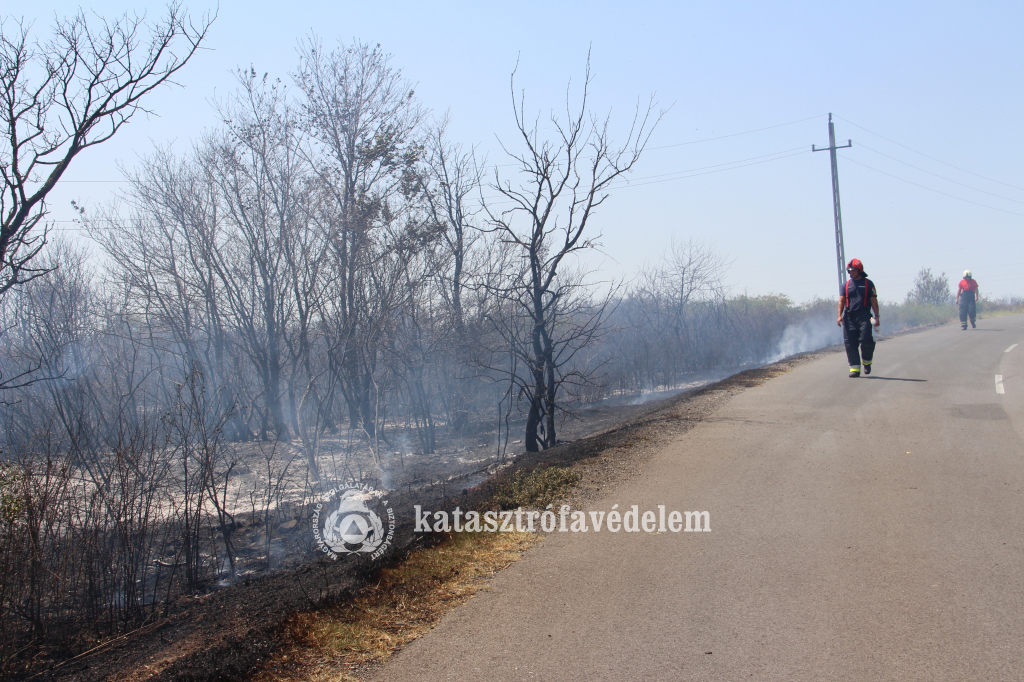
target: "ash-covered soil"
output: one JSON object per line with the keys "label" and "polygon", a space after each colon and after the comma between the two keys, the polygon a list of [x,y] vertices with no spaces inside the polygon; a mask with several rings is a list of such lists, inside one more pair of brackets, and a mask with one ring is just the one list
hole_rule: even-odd
{"label": "ash-covered soil", "polygon": [[[462,472],[450,473],[441,460],[418,475],[421,485],[398,481],[390,498],[399,524],[391,551],[380,560],[351,555],[341,560],[293,558],[294,564],[267,576],[244,578],[230,586],[205,594],[178,597],[161,615],[140,628],[33,677],[38,680],[86,681],[101,680],[243,680],[275,649],[283,621],[292,613],[345,601],[372,578],[378,570],[401,560],[408,552],[428,542],[431,535],[413,535],[413,503],[429,509],[478,508],[488,504],[496,489],[517,469],[551,465],[576,467],[582,477],[574,496],[574,506],[584,506],[588,498],[600,490],[638,472],[654,448],[688,430],[736,394],[834,349],[793,357],[765,367],[747,370],[721,381],[639,405],[602,405],[581,413],[581,419],[562,430],[569,442],[539,453],[522,453],[506,459],[505,466],[495,467],[494,452],[476,459],[465,455]],[[312,535],[307,518],[287,530],[297,536]],[[441,455],[450,461],[470,451],[469,442]],[[476,477],[486,479],[470,488]]]}

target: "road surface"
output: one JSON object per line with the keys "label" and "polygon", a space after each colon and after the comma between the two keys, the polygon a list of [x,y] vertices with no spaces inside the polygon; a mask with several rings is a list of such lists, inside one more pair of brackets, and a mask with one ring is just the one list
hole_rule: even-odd
{"label": "road surface", "polygon": [[886,340],[877,347],[873,376],[849,380],[843,354],[828,355],[734,397],[705,421],[656,453],[640,474],[589,505],[590,510],[657,509],[710,511],[711,532],[555,533],[495,579],[492,588],[446,616],[434,631],[404,649],[373,677],[388,682],[460,681],[792,680],[1024,680],[1024,316],[983,319],[976,330],[961,331],[957,324]]}

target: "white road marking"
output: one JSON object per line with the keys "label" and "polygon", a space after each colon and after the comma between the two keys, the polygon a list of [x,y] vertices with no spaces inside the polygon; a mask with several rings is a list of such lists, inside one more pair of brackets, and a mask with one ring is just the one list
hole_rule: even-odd
{"label": "white road marking", "polygon": [[995,375],[995,389],[997,394],[1004,394],[1005,392],[1003,384],[1003,375]]}
{"label": "white road marking", "polygon": [[1015,343],[1005,350],[1004,353],[1008,353],[1018,346],[1019,345]]}

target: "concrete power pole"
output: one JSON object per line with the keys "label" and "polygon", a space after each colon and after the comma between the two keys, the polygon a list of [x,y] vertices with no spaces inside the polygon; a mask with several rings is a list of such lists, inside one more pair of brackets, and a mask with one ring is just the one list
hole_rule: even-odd
{"label": "concrete power pole", "polygon": [[848,144],[837,147],[835,141],[834,126],[831,112],[828,120],[829,138],[829,148],[818,148],[812,144],[812,152],[830,150],[834,211],[836,249],[839,285],[841,291],[846,283],[845,259],[841,215],[837,160],[836,149],[852,147],[852,140],[848,140]]}

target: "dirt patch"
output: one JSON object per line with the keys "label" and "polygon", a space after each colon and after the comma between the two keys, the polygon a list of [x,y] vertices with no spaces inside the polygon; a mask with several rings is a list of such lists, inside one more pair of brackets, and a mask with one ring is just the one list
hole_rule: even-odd
{"label": "dirt patch", "polygon": [[[403,520],[396,532],[393,552],[377,563],[365,558],[341,561],[313,559],[298,567],[234,585],[206,595],[183,597],[168,606],[161,618],[126,636],[113,640],[32,679],[43,680],[249,680],[266,660],[283,661],[282,647],[296,639],[282,636],[299,622],[300,614],[361,604],[368,610],[372,605],[372,592],[360,592],[380,583],[386,571],[397,570],[416,551],[445,539],[413,533],[413,502],[434,510],[493,508],[497,493],[515,488],[516,471],[569,466],[580,478],[571,499],[579,507],[593,494],[636,473],[657,446],[693,427],[738,392],[757,385],[834,349],[793,357],[763,368],[747,370],[727,379],[670,398],[622,409],[629,416],[615,421],[611,409],[601,415],[607,427],[599,433],[542,452],[520,455],[513,464],[471,489],[461,489],[456,481],[415,491],[415,496],[395,502],[396,518]],[[383,642],[392,637],[400,645],[401,637],[391,632],[383,620],[378,624]]]}

